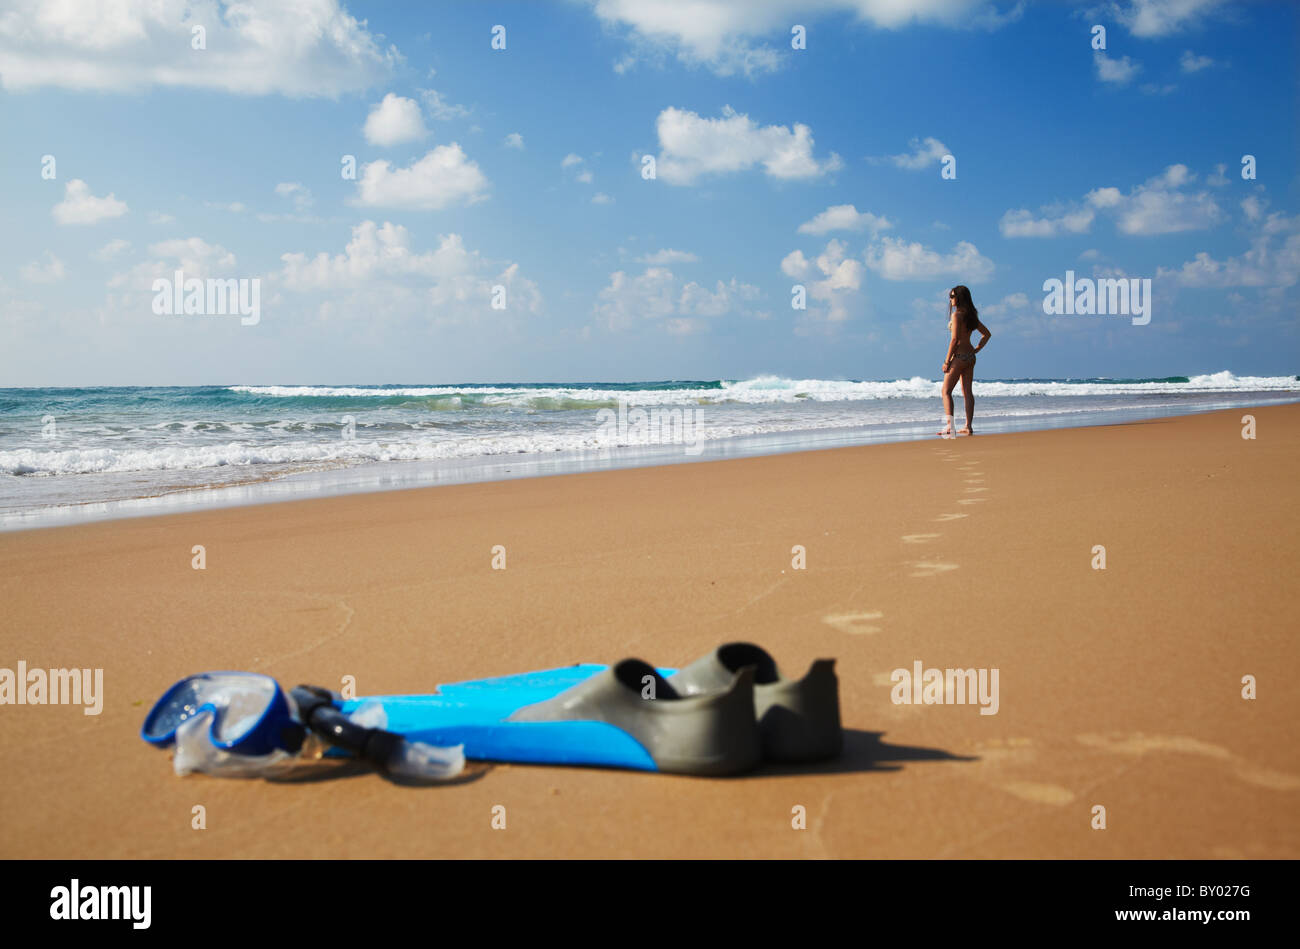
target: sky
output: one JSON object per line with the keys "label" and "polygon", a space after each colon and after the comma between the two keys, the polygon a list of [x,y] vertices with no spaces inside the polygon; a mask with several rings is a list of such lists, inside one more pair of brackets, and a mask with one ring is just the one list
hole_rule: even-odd
{"label": "sky", "polygon": [[[800,379],[937,378],[947,345],[947,288],[965,283],[994,337],[976,369],[982,378],[1146,378],[1229,371],[1242,376],[1300,372],[1295,293],[1300,272],[1296,4],[1263,0],[1122,0],[1095,5],[993,0],[568,0],[410,4],[298,0],[122,0],[117,4],[0,0],[0,386],[543,382],[744,379],[764,374]],[[1044,283],[1065,277],[1150,281],[1151,321],[1141,326],[1125,315],[1046,315]],[[157,312],[178,269],[186,280],[257,281],[257,316]]]}

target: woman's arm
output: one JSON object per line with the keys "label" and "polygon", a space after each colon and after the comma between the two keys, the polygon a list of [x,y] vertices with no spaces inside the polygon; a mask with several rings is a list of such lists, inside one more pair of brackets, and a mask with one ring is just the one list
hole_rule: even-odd
{"label": "woman's arm", "polygon": [[978,353],[986,345],[991,338],[991,332],[981,321],[977,325],[976,330],[983,334],[980,342],[974,350]]}

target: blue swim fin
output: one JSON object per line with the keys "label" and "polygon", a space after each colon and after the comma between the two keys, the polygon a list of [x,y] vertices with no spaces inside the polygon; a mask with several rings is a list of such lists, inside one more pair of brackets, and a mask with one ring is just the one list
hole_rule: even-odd
{"label": "blue swim fin", "polygon": [[[843,742],[840,724],[840,688],[833,659],[817,659],[801,679],[786,679],[769,652],[751,642],[728,642],[682,669],[660,668],[655,670],[681,695],[709,694],[727,689],[743,667],[754,667],[754,711],[762,736],[764,758],[782,762],[806,762],[838,757]],[[490,716],[503,707],[521,707],[550,699],[609,668],[592,662],[530,672],[438,685],[438,695],[390,695],[384,702],[434,702],[436,706],[454,698],[461,714],[473,719],[473,708],[483,708]],[[467,757],[477,757],[467,749]]]}
{"label": "blue swim fin", "polygon": [[752,670],[745,670],[723,689],[695,696],[682,696],[650,664],[630,659],[609,667],[587,664],[442,686],[434,695],[376,696],[343,702],[339,708],[348,715],[369,703],[378,703],[386,713],[385,729],[434,746],[463,745],[466,758],[509,762],[607,766],[710,775],[733,774],[753,767],[761,756],[761,743],[755,718]]}

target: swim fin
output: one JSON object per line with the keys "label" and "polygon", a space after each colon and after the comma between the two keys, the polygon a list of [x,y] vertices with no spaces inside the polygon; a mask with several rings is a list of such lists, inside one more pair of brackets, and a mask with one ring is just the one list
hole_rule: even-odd
{"label": "swim fin", "polygon": [[783,678],[773,657],[759,646],[749,643],[738,642],[724,645],[669,677],[668,681],[680,693],[686,695],[705,694],[724,687],[743,669],[751,666],[755,671],[755,715],[760,727],[764,757],[776,761],[799,762],[838,757],[842,747],[842,731],[839,707],[838,686],[833,659],[817,659],[803,678],[796,680]]}
{"label": "swim fin", "polygon": [[[436,695],[376,696],[388,715],[390,731],[420,730],[417,738],[431,744],[460,744],[471,731],[478,737],[466,741],[466,757],[492,760],[584,764],[602,764],[660,770],[653,750],[627,744],[637,729],[609,728],[607,719],[598,716],[583,729],[571,717],[561,729],[520,731],[505,724],[507,719],[539,721],[520,717],[525,707],[546,703],[611,669],[607,666],[587,663],[519,674],[440,685]],[[760,647],[747,643],[731,643],[718,648],[680,671],[669,668],[654,670],[643,664],[642,675],[654,674],[668,682],[673,693],[687,697],[731,692],[738,674],[747,666],[754,666],[754,715],[759,727],[763,756],[775,761],[809,761],[838,756],[842,742],[835,660],[817,660],[801,680],[782,679],[773,657]],[[659,758],[675,758],[670,745],[659,749]],[[344,704],[344,712],[354,711],[366,699]],[[578,741],[590,743],[584,751],[570,747]],[[593,709],[591,699],[571,707]],[[649,730],[651,721],[669,721],[649,717],[640,726]],[[598,688],[617,694],[607,681]],[[553,714],[559,703],[548,707]]]}
{"label": "swim fin", "polygon": [[[783,678],[772,655],[754,643],[735,642],[724,645],[682,669],[661,668],[657,670],[678,692],[688,695],[703,694],[727,688],[736,674],[746,666],[755,666],[755,714],[762,733],[764,757],[775,761],[794,762],[811,761],[837,757],[843,747],[837,680],[832,659],[816,660],[802,679],[794,680]],[[499,689],[519,692],[523,700],[536,701],[570,687],[607,667],[594,664],[583,664],[535,672],[439,686],[439,692],[477,701],[486,693]]]}
{"label": "swim fin", "polygon": [[463,745],[466,758],[510,762],[608,766],[700,775],[728,775],[751,769],[761,758],[761,743],[754,715],[753,669],[742,669],[725,687],[690,696],[682,695],[648,663],[630,658],[610,667],[586,665],[441,686],[437,694],[424,696],[379,696],[342,702],[341,710],[348,715],[373,702],[384,709],[387,730],[435,746]]}

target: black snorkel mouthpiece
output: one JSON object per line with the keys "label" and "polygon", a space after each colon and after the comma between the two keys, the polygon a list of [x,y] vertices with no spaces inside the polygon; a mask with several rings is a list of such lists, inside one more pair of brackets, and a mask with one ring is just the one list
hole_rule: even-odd
{"label": "black snorkel mouthpiece", "polygon": [[370,763],[381,771],[389,771],[391,763],[397,760],[405,741],[402,736],[382,729],[359,725],[351,720],[334,706],[335,696],[328,690],[316,686],[300,685],[292,690],[291,695],[296,705],[301,722],[314,733],[333,746],[343,749]]}

